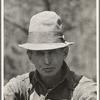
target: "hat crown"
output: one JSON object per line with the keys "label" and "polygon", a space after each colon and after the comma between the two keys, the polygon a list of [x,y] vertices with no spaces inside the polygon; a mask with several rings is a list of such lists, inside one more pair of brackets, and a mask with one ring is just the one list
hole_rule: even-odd
{"label": "hat crown", "polygon": [[41,32],[56,31],[61,32],[62,30],[62,24],[61,19],[55,12],[51,11],[45,11],[43,12],[42,12],[33,16],[30,21],[29,32]]}
{"label": "hat crown", "polygon": [[43,12],[42,12],[33,16],[30,21],[29,31],[28,42],[31,43],[57,43],[62,42],[62,37],[63,35],[61,31],[62,31],[62,26],[61,19],[55,12],[51,11],[45,11]]}

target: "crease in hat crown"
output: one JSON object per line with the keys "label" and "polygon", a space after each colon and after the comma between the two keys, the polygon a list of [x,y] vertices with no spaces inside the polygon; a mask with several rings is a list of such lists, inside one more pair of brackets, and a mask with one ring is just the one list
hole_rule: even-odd
{"label": "crease in hat crown", "polygon": [[64,36],[64,34],[62,32],[62,24],[61,19],[55,12],[51,11],[43,11],[45,12],[41,12],[33,16],[30,21],[29,29],[28,42],[20,45],[18,46],[25,48],[25,49],[36,50],[47,50],[61,48],[67,46],[74,43],[65,41]]}

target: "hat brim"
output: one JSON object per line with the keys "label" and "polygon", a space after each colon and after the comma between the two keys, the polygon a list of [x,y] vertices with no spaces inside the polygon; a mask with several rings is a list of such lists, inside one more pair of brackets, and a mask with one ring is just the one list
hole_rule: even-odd
{"label": "hat brim", "polygon": [[19,45],[21,47],[25,49],[34,50],[49,50],[61,48],[74,44],[73,42],[67,42],[63,43],[41,43],[37,44],[36,42],[36,44],[26,43]]}

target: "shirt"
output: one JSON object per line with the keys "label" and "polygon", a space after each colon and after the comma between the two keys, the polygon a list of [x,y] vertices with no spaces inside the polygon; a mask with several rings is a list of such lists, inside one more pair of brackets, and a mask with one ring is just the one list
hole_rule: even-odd
{"label": "shirt", "polygon": [[[96,100],[96,84],[93,80],[89,79],[84,76],[79,76],[74,73],[75,72],[70,71],[70,70],[65,62],[64,62],[62,66],[63,76],[62,80],[55,86],[51,89],[50,90],[46,89],[46,88],[41,81],[39,75],[38,71],[28,73],[18,76],[17,77],[10,80],[6,85],[4,91],[4,99],[7,100],[43,100],[47,99],[52,100],[83,100],[87,98],[91,98],[86,100]],[[80,99],[81,98],[83,99]]]}

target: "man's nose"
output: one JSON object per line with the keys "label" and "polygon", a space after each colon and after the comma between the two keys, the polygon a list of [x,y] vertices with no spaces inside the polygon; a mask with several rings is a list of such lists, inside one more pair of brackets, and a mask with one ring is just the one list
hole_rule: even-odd
{"label": "man's nose", "polygon": [[51,57],[49,53],[50,52],[45,52],[44,57],[44,62],[47,64],[51,63]]}

